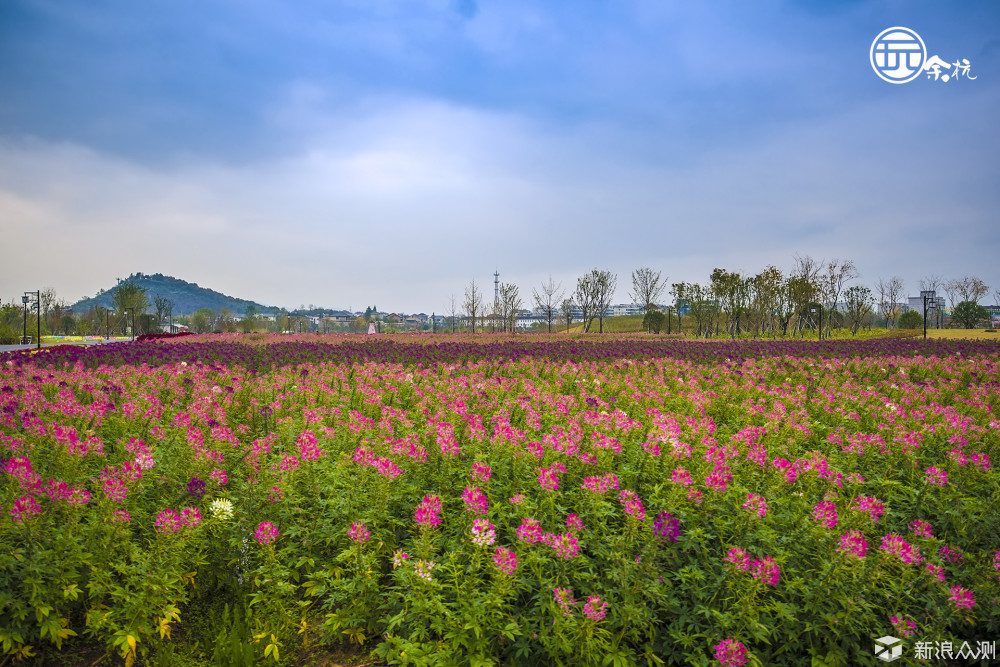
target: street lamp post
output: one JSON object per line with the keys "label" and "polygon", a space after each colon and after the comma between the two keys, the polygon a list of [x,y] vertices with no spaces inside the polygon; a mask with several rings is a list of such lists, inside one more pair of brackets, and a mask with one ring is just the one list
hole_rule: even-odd
{"label": "street lamp post", "polygon": [[29,296],[26,294],[22,296],[22,300],[24,311],[23,336],[22,334],[21,344],[27,344],[26,326],[27,312],[29,300]]}
{"label": "street lamp post", "polygon": [[931,303],[930,307],[932,310],[936,308],[937,302],[936,294],[935,290],[922,290],[920,294],[923,302],[923,337],[926,341],[927,322],[926,321],[928,306],[928,299]]}
{"label": "street lamp post", "polygon": [[945,297],[942,296],[937,298],[937,328],[940,329],[943,324],[943,319],[945,304]]}

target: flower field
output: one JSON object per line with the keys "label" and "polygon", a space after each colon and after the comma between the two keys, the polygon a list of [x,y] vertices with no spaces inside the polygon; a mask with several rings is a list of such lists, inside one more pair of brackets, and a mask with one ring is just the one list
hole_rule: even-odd
{"label": "flower field", "polygon": [[890,634],[905,640],[909,659],[916,641],[948,641],[971,657],[1000,637],[1000,344],[964,341],[694,342],[645,338],[470,337],[310,338],[203,337],[0,354],[0,650],[15,657],[55,656],[79,646],[99,646],[130,664],[296,664],[324,645],[351,644],[384,663],[426,665],[559,664],[876,665],[874,639]]}

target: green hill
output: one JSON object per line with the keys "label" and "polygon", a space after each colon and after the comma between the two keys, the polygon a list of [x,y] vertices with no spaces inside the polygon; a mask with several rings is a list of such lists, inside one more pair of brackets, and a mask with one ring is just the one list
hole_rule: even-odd
{"label": "green hill", "polygon": [[[156,297],[166,297],[173,302],[173,316],[187,315],[206,307],[217,313],[223,309],[242,315],[248,305],[253,305],[259,313],[279,310],[276,306],[266,306],[249,300],[228,296],[216,291],[176,278],[159,274],[148,275],[141,273],[136,273],[125,279],[145,289],[151,304]],[[83,299],[72,305],[72,310],[78,314],[88,312],[92,306],[110,307],[114,287],[106,290],[102,290],[94,297]]]}

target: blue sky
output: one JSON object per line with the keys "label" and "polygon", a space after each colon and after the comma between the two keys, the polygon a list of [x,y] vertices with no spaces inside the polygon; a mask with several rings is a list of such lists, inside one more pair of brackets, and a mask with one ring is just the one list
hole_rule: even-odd
{"label": "blue sky", "polygon": [[[594,266],[619,274],[618,301],[626,301],[631,270],[650,265],[673,281],[705,281],[714,267],[755,273],[770,263],[788,270],[795,254],[855,260],[864,284],[899,274],[915,295],[920,277],[977,275],[999,289],[1000,211],[1000,6],[993,0],[954,3],[797,0],[748,2],[453,0],[230,1],[8,0],[0,5],[0,211],[6,248],[0,268],[0,299],[48,286],[71,302],[133,272],[161,272],[263,303],[438,312],[473,279],[488,286],[495,268],[526,295],[550,274],[567,286]],[[923,77],[899,86],[880,80],[868,61],[874,36],[893,25],[919,32],[930,55],[971,61],[971,75],[944,83]]]}

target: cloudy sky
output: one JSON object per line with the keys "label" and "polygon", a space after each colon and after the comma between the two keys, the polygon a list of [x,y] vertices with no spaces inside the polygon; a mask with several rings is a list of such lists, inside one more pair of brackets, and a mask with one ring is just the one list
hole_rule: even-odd
{"label": "cloudy sky", "polygon": [[[293,308],[302,304],[437,313],[474,278],[492,294],[493,270],[528,294],[550,274],[568,287],[594,266],[619,274],[618,301],[626,301],[631,270],[649,265],[675,281],[705,281],[714,267],[755,273],[769,264],[788,270],[795,254],[855,260],[864,283],[899,274],[915,295],[920,277],[977,275],[1000,289],[1000,4],[995,0],[936,1],[728,0],[168,0],[5,0],[0,3],[0,299],[17,298],[25,290],[52,287],[70,303],[134,272],[169,274],[235,296]],[[965,76],[887,84],[872,69],[868,52],[876,35],[894,25],[917,31],[929,55],[972,65]]]}

